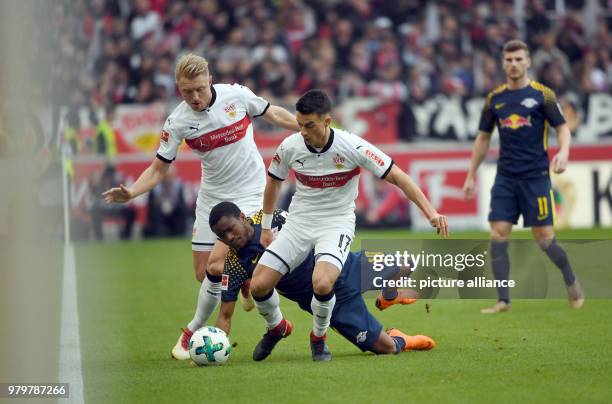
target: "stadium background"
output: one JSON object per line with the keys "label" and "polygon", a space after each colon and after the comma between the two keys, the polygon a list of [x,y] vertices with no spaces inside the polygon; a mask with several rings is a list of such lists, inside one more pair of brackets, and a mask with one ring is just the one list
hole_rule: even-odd
{"label": "stadium background", "polygon": [[[90,224],[103,165],[110,160],[117,168],[114,179],[131,183],[153,158],[164,119],[179,101],[174,79],[174,63],[181,54],[192,51],[209,59],[214,82],[237,82],[248,86],[258,95],[293,110],[296,98],[310,87],[322,88],[334,97],[336,124],[382,147],[415,178],[439,210],[450,216],[452,229],[487,229],[488,195],[494,173],[495,148],[479,175],[478,198],[466,203],[460,191],[469,163],[470,149],[486,93],[504,81],[500,55],[502,44],[514,37],[525,38],[532,50],[532,77],[555,90],[572,131],[574,143],[569,173],[554,179],[560,227],[612,226],[612,201],[609,195],[612,148],[612,65],[610,61],[612,12],[607,1],[364,1],[227,1],[107,0],[57,3],[54,16],[60,31],[60,52],[55,56],[63,68],[56,70],[53,83],[71,104],[59,111],[56,122],[60,133],[75,129],[78,141],[73,142],[75,173],[72,192],[74,234],[81,239],[93,238]],[[428,227],[422,217],[394,187],[374,180],[367,173],[362,176],[357,210],[359,227]],[[175,165],[175,179],[183,183],[186,224],[182,233],[188,235],[200,174],[199,163],[184,144]],[[286,133],[255,119],[256,142],[267,163]],[[147,227],[147,195],[131,203],[137,216],[130,237],[141,237],[143,227]],[[105,237],[116,238],[118,228],[117,212],[102,213]],[[108,124],[113,127],[116,146],[100,150],[98,134]],[[292,184],[285,184],[284,207],[288,205]],[[548,140],[554,153],[555,135],[551,133]],[[65,17],[69,8],[73,18]]]}
{"label": "stadium background", "polygon": [[[184,401],[353,402],[396,401],[476,402],[609,401],[612,358],[609,347],[612,279],[607,268],[612,210],[612,125],[611,2],[598,0],[502,1],[374,1],[56,0],[0,1],[0,53],[3,73],[0,88],[0,292],[0,382],[69,381],[73,402],[171,402]],[[167,358],[181,326],[191,318],[198,288],[191,271],[188,217],[184,236],[176,239],[115,241],[121,234],[122,220],[106,217],[102,227],[105,243],[87,242],[97,238],[91,224],[104,172],[111,174],[106,181],[131,180],[153,159],[162,121],[178,102],[173,83],[173,62],[182,52],[193,51],[209,58],[215,82],[241,82],[269,100],[292,108],[298,94],[316,85],[334,96],[336,123],[369,139],[394,156],[451,219],[452,238],[488,239],[483,213],[494,168],[495,148],[480,171],[478,201],[466,204],[459,193],[484,94],[502,80],[499,53],[504,42],[517,36],[532,46],[532,76],[555,89],[574,136],[569,171],[556,181],[561,244],[571,239],[601,239],[592,260],[585,258],[579,270],[589,297],[582,311],[568,311],[566,300],[516,300],[511,314],[485,319],[477,312],[486,302],[479,300],[440,299],[374,313],[383,324],[434,336],[439,345],[435,351],[382,358],[362,354],[332,332],[329,339],[336,359],[323,371],[309,360],[306,334],[312,320],[285,301],[282,308],[296,326],[296,334],[262,366],[254,365],[249,354],[260,335],[261,321],[257,315],[237,310],[231,341],[239,342],[227,367],[197,370]],[[420,230],[422,223],[403,199],[364,175],[356,249],[364,239],[436,237]],[[66,168],[70,176],[71,228],[76,247],[63,249],[62,189],[60,155],[65,140],[73,151]],[[199,176],[198,162],[184,149],[176,160],[175,178],[183,180],[186,205],[192,205]],[[256,121],[256,138],[266,159],[284,135]],[[137,221],[127,238],[144,237],[147,197],[132,205]],[[110,126],[115,133],[117,153],[103,140]],[[553,271],[548,279],[561,289],[560,277]],[[530,238],[527,232],[516,232],[515,238]],[[118,171],[103,170],[110,162]],[[363,229],[378,223],[381,229]]]}

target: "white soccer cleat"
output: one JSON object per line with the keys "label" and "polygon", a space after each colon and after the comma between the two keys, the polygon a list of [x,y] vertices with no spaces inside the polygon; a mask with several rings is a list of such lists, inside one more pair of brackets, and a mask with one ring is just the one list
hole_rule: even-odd
{"label": "white soccer cleat", "polygon": [[511,310],[511,304],[507,303],[503,301],[498,301],[492,307],[481,309],[480,312],[484,314],[494,314],[502,312],[506,312]]}
{"label": "white soccer cleat", "polygon": [[184,328],[176,344],[173,348],[171,352],[171,356],[175,359],[180,360],[186,360],[190,359],[189,348],[189,343],[190,339],[193,334],[188,328]]}
{"label": "white soccer cleat", "polygon": [[580,309],[583,305],[585,300],[585,296],[581,285],[577,278],[576,278],[573,284],[567,287],[568,298],[570,303],[570,307],[574,309]]}

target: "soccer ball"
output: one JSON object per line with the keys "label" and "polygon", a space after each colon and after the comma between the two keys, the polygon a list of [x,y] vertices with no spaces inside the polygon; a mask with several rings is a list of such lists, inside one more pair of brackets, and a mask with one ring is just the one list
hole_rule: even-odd
{"label": "soccer ball", "polygon": [[228,360],[232,349],[231,345],[226,333],[221,329],[210,326],[206,326],[194,332],[189,343],[189,351],[191,359],[199,366],[214,365],[222,365]]}

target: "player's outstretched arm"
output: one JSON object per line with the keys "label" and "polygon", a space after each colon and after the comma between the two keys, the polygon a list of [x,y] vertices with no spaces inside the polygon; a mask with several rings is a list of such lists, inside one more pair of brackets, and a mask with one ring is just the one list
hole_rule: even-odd
{"label": "player's outstretched arm", "polygon": [[219,313],[216,320],[215,327],[222,329],[225,333],[229,335],[231,328],[231,319],[233,315],[235,307],[236,301],[222,301],[220,308]]}
{"label": "player's outstretched arm", "polygon": [[266,112],[263,116],[265,120],[274,125],[279,126],[294,132],[299,132],[300,130],[296,120],[295,116],[285,109],[281,107],[273,105],[270,105]]}
{"label": "player's outstretched arm", "polygon": [[568,125],[564,123],[555,127],[557,135],[560,148],[559,152],[554,156],[551,162],[551,165],[554,173],[558,174],[562,173],[566,170],[569,157],[569,153],[571,142],[571,133]]}
{"label": "player's outstretched arm", "polygon": [[262,226],[262,232],[260,238],[260,244],[266,247],[272,242],[273,236],[271,229],[273,214],[280,192],[282,181],[276,179],[268,176],[264,192],[263,209],[263,215],[261,224]]}
{"label": "player's outstretched arm", "polygon": [[401,189],[408,199],[415,203],[428,219],[433,227],[437,228],[439,234],[445,237],[448,237],[448,221],[446,216],[439,214],[429,201],[422,191],[410,177],[410,176],[400,169],[397,165],[393,165],[390,172],[385,178],[385,180]]}
{"label": "player's outstretched arm", "polygon": [[463,189],[466,199],[470,199],[474,197],[475,183],[474,179],[478,168],[486,156],[490,144],[491,134],[486,132],[480,131],[475,141],[474,146],[472,151],[470,168],[464,183]]}
{"label": "player's outstretched arm", "polygon": [[149,191],[159,183],[167,172],[170,164],[163,161],[157,158],[151,164],[147,169],[145,169],[134,184],[129,188],[122,184],[117,187],[112,188],[104,192],[102,195],[107,203],[124,203],[144,193]]}

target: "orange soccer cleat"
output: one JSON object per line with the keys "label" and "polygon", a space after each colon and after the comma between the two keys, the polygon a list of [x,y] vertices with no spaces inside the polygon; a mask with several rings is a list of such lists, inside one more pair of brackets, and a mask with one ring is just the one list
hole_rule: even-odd
{"label": "orange soccer cleat", "polygon": [[397,329],[391,328],[386,331],[389,336],[402,338],[406,344],[402,350],[403,352],[414,350],[429,350],[433,349],[436,345],[435,341],[431,338],[427,336],[423,335],[418,335],[412,336],[405,334]]}
{"label": "orange soccer cleat", "polygon": [[392,306],[397,304],[406,305],[417,302],[418,292],[411,290],[399,290],[396,298],[391,300],[385,299],[381,293],[377,298],[375,303],[377,308],[382,311]]}

